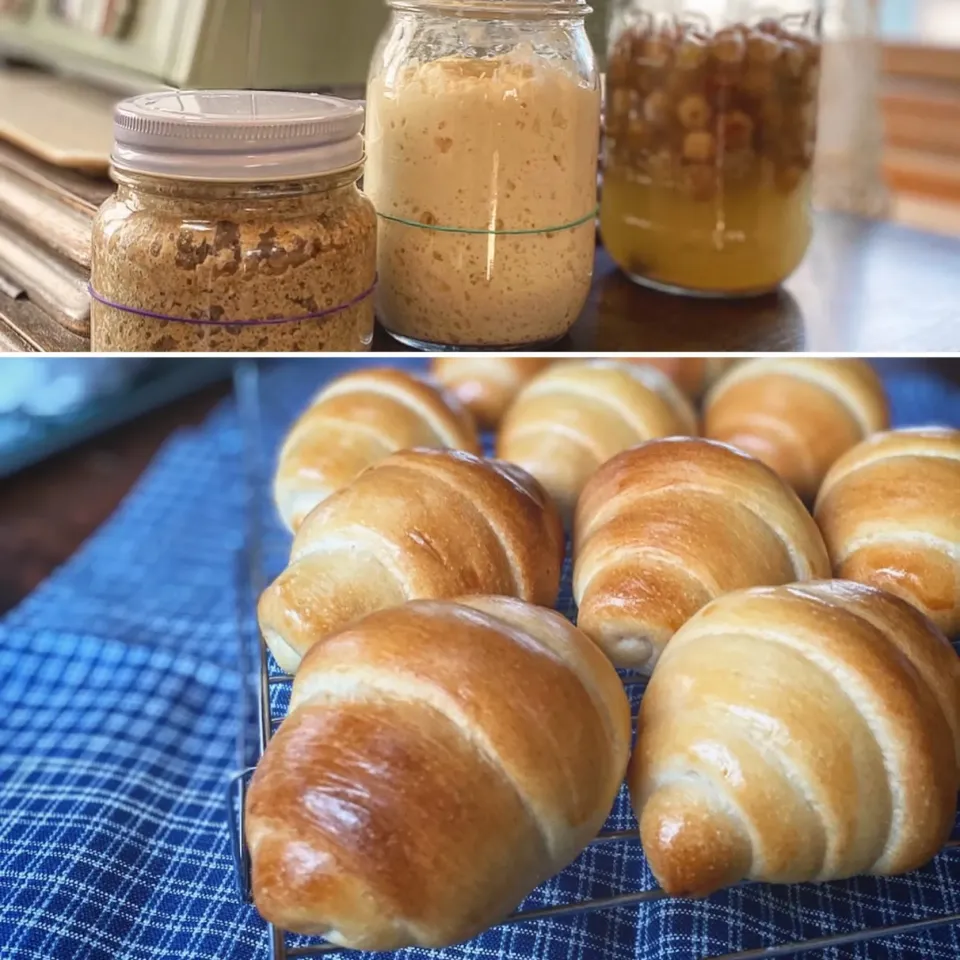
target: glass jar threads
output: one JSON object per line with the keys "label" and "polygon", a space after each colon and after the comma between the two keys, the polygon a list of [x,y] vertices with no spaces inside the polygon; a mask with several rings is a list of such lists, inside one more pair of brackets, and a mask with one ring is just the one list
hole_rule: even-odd
{"label": "glass jar threads", "polygon": [[636,281],[677,292],[721,296],[755,295],[773,290],[797,268],[806,253],[812,234],[810,206],[820,70],[822,9],[819,0],[783,0],[776,4],[734,0],[614,0],[606,83],[604,174],[601,213],[601,239],[615,262]]}
{"label": "glass jar threads", "polygon": [[372,204],[356,188],[363,169],[362,106],[345,101],[302,94],[218,91],[181,91],[138,97],[118,105],[112,170],[119,192],[103,206],[94,225],[91,288],[92,348],[99,352],[222,351],[368,351],[373,338],[376,265],[376,218]]}
{"label": "glass jar threads", "polygon": [[568,332],[588,297],[595,253],[597,156],[600,137],[600,89],[594,55],[584,28],[585,0],[390,0],[393,16],[372,63],[368,87],[366,190],[379,216],[378,319],[399,340],[423,348],[522,348],[554,342]]}

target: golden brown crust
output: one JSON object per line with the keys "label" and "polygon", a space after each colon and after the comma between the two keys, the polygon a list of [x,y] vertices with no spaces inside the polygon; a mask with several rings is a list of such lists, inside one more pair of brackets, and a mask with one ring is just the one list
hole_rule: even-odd
{"label": "golden brown crust", "polygon": [[960,633],[960,431],[940,428],[921,428],[880,433],[850,450],[833,465],[821,488],[815,510],[837,576],[882,588],[911,602],[930,617],[949,637]]}
{"label": "golden brown crust", "polygon": [[928,861],[950,836],[960,781],[960,661],[944,637],[919,612],[897,597],[844,580],[737,591],[712,602],[678,631],[660,661],[642,700],[637,742],[628,777],[645,853],[660,884],[671,895],[705,895],[746,878],[778,883],[836,879],[863,873],[904,873]]}
{"label": "golden brown crust", "polygon": [[628,358],[626,362],[655,367],[668,376],[691,400],[697,400],[729,369],[739,361],[735,359],[700,357],[652,357]]}
{"label": "golden brown crust", "polygon": [[481,429],[492,429],[496,427],[519,391],[530,379],[555,361],[548,359],[525,357],[477,356],[473,357],[436,357],[432,363],[432,371],[436,380],[452,394],[470,411]]}
{"label": "golden brown crust", "polygon": [[538,376],[522,390],[505,417],[497,439],[497,456],[518,464],[538,479],[552,496],[566,521],[571,520],[577,499],[587,480],[602,464],[622,450],[656,437],[697,434],[696,413],[688,400],[665,374],[654,368],[617,361],[597,360],[559,363]]}
{"label": "golden brown crust", "polygon": [[468,594],[503,594],[548,607],[556,603],[564,550],[563,530],[557,511],[538,483],[515,466],[482,459],[459,451],[415,450],[396,453],[367,470],[311,512],[296,534],[288,567],[261,596],[258,613],[263,634],[280,666],[292,673],[312,644],[361,616],[412,599],[453,597]]}
{"label": "golden brown crust", "polygon": [[254,899],[262,915],[287,930],[325,934],[338,944],[364,950],[391,950],[410,945],[437,947],[461,941],[504,919],[530,890],[570,862],[603,825],[622,781],[630,748],[630,706],[613,667],[580,632],[554,612],[500,597],[475,597],[462,602],[418,601],[374,614],[311,649],[296,679],[290,714],[269,745],[249,787],[246,823],[252,858]]}
{"label": "golden brown crust", "polygon": [[728,446],[703,439],[664,439],[644,444],[610,459],[590,480],[579,499],[575,520],[573,593],[578,605],[578,624],[620,666],[650,671],[673,633],[707,602],[731,590],[830,576],[829,562],[819,530],[794,493],[765,465]]}
{"label": "golden brown crust", "polygon": [[418,447],[462,449],[477,454],[482,451],[472,418],[456,398],[397,368],[363,368],[335,379],[321,391],[289,432],[280,453],[274,488],[275,499],[283,522],[294,532],[316,505],[354,479],[362,470],[397,450]]}
{"label": "golden brown crust", "polygon": [[771,465],[807,502],[812,502],[827,471],[839,456],[869,435],[889,426],[889,413],[885,393],[879,377],[867,361],[856,359],[783,358],[750,360],[737,365],[717,382],[706,397],[704,412],[704,435],[733,445]]}

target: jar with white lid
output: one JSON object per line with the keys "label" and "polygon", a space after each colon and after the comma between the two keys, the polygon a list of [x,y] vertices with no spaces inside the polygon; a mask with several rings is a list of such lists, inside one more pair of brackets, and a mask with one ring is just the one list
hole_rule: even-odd
{"label": "jar with white lid", "polygon": [[599,76],[583,21],[590,9],[583,0],[388,0],[393,15],[372,62],[367,91],[367,165],[365,185],[379,216],[378,317],[386,329],[400,341],[425,349],[522,348],[550,344],[565,335],[578,317],[589,294],[595,250],[600,104]]}
{"label": "jar with white lid", "polygon": [[124,100],[116,110],[112,173],[119,189],[103,206],[94,225],[91,288],[92,349],[99,352],[226,351],[368,351],[373,337],[376,266],[376,219],[373,206],[356,186],[363,170],[363,107],[358,103],[308,94],[240,91],[171,91]]}

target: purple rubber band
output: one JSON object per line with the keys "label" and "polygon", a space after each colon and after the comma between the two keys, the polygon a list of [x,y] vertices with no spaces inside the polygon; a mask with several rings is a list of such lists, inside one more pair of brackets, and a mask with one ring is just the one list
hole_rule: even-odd
{"label": "purple rubber band", "polygon": [[371,296],[375,291],[377,284],[376,278],[371,287],[347,303],[317,312],[294,317],[236,321],[226,320],[209,320],[175,317],[127,306],[111,301],[97,292],[92,285],[88,283],[88,292],[93,299],[105,306],[127,313],[151,319],[202,326],[231,326],[246,327],[274,325],[320,319],[333,315],[360,304]]}

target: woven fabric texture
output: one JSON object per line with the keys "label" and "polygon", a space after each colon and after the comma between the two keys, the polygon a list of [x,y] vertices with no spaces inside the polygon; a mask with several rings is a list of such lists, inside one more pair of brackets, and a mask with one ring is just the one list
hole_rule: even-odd
{"label": "woven fabric texture", "polygon": [[[116,514],[74,558],[0,624],[0,958],[84,960],[243,960],[268,956],[266,926],[238,896],[227,820],[226,783],[241,762],[236,753],[243,703],[239,638],[253,638],[252,598],[246,577],[251,560],[269,577],[281,568],[288,543],[269,507],[265,480],[284,429],[325,379],[361,361],[287,361],[261,368],[260,488],[253,498],[245,480],[245,435],[236,402],[226,402],[202,427],[172,437]],[[868,926],[885,925],[960,911],[960,853],[953,850],[909,877],[783,888],[750,885],[722,893],[705,902],[664,901],[496,929],[469,944],[439,952],[403,951],[404,959],[481,958],[690,960]],[[563,903],[655,886],[635,840],[591,847],[577,862],[530,897],[525,907]],[[885,368],[897,426],[933,422],[960,425],[960,390],[942,381]],[[951,960],[960,954],[960,927],[825,951],[814,956],[879,960]],[[609,825],[628,827],[633,821],[622,796]],[[250,530],[261,528],[263,553],[249,553]],[[570,613],[568,576],[563,609]]]}

